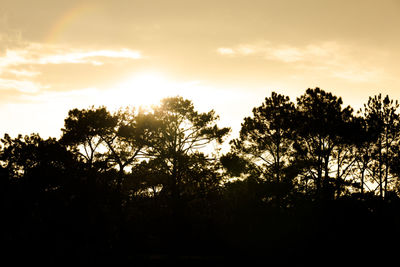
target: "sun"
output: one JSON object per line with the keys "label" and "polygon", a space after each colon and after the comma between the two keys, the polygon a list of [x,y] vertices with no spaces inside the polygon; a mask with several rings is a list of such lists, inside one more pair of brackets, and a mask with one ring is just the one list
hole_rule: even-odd
{"label": "sun", "polygon": [[161,99],[166,97],[179,95],[179,90],[180,86],[175,82],[174,82],[163,73],[154,71],[150,72],[141,72],[130,75],[117,84],[109,93],[106,97],[106,99],[108,106],[141,106],[148,107],[155,104],[158,104]]}

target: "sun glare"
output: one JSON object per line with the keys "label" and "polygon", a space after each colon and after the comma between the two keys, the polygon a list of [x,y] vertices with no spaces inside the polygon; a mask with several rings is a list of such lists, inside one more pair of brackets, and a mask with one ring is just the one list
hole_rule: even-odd
{"label": "sun glare", "polygon": [[164,74],[156,72],[143,72],[128,77],[118,84],[116,86],[113,90],[110,90],[106,97],[106,101],[108,106],[117,107],[130,105],[137,106],[150,106],[158,103],[163,97],[174,96],[179,94],[179,86],[166,77]]}

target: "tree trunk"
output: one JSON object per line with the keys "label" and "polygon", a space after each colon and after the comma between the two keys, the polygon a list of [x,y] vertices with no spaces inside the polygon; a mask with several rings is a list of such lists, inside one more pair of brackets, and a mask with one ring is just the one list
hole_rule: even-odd
{"label": "tree trunk", "polygon": [[366,166],[365,168],[365,164],[363,161],[363,164],[361,172],[361,195],[365,194],[364,193],[364,178],[365,172]]}
{"label": "tree trunk", "polygon": [[388,126],[386,126],[387,130],[386,129],[385,144],[386,149],[385,164],[385,169],[384,186],[384,198],[386,198],[387,192],[388,179],[389,171],[389,149],[388,130]]}
{"label": "tree trunk", "polygon": [[280,141],[278,141],[277,144],[277,153],[276,157],[277,157],[276,163],[277,167],[276,165],[276,171],[277,181],[279,184],[280,180]]}
{"label": "tree trunk", "polygon": [[383,190],[382,171],[383,166],[382,153],[382,138],[380,135],[378,143],[379,142],[378,146],[379,152],[378,156],[379,158],[378,167],[379,165],[379,193],[381,198],[383,198]]}
{"label": "tree trunk", "polygon": [[340,159],[341,149],[339,149],[337,153],[338,153],[337,160],[337,169],[336,186],[336,197],[339,198],[341,193],[341,183],[340,178],[341,180],[340,173]]}
{"label": "tree trunk", "polygon": [[324,172],[325,176],[323,181],[324,193],[324,197],[329,197],[329,199],[332,195],[332,193],[330,189],[329,174],[329,153],[324,159]]}

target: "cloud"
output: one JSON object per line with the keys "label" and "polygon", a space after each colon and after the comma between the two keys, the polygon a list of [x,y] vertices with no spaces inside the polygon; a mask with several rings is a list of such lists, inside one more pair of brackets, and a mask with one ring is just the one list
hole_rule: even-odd
{"label": "cloud", "polygon": [[100,65],[105,64],[98,58],[111,58],[134,59],[139,59],[142,57],[140,52],[127,49],[120,50],[104,50],[82,51],[74,51],[66,53],[45,55],[45,56],[39,58],[37,61],[38,64],[85,64]]}
{"label": "cloud", "polygon": [[13,66],[23,65],[63,64],[82,64],[103,65],[102,58],[134,59],[134,60],[142,58],[141,52],[128,49],[112,50],[91,50],[73,49],[51,45],[45,45],[36,43],[32,43],[26,47],[15,49],[7,49],[5,55],[0,58],[0,69],[3,68]]}
{"label": "cloud", "polygon": [[260,56],[265,59],[279,61],[287,63],[293,62],[306,61],[312,58],[316,58],[325,59],[335,54],[338,49],[337,43],[329,42],[304,46],[276,45],[272,44],[269,42],[259,42],[261,43],[247,44],[243,44],[232,47],[222,47],[217,49],[217,52],[222,55],[234,55],[239,56],[256,55]]}
{"label": "cloud", "polygon": [[[25,44],[16,41],[14,48],[5,48],[3,54],[0,53],[0,89],[4,95],[6,91],[14,90],[21,93],[30,94],[35,93],[43,89],[50,88],[50,86],[39,83],[36,78],[43,73],[37,70],[39,66],[47,65],[74,64],[80,64],[101,65],[122,59],[135,60],[142,58],[141,52],[125,48],[121,49],[74,49],[63,46],[35,43]],[[0,35],[1,39],[6,37]],[[14,37],[10,39],[16,40]]]}
{"label": "cloud", "polygon": [[235,49],[222,47],[217,49],[218,53],[222,54],[223,55],[232,55],[237,53],[233,50]]}
{"label": "cloud", "polygon": [[24,69],[18,70],[12,69],[8,71],[8,72],[16,76],[17,77],[34,77],[40,75],[41,73],[36,71],[32,71]]}
{"label": "cloud", "polygon": [[35,93],[39,91],[40,89],[44,88],[48,88],[48,86],[44,86],[38,83],[31,81],[24,80],[20,80],[6,79],[0,78],[0,90],[14,90],[25,93]]}
{"label": "cloud", "polygon": [[306,54],[305,52],[293,47],[287,47],[289,48],[271,49],[271,50],[267,56],[268,57],[277,60],[282,61],[286,63],[291,62],[295,62],[303,60]]}
{"label": "cloud", "polygon": [[263,42],[237,45],[232,47],[217,48],[217,52],[223,56],[234,56],[236,57],[257,56],[262,59],[291,65],[292,70],[312,72],[327,76],[357,83],[366,82],[375,82],[387,78],[387,73],[384,72],[377,59],[381,59],[386,56],[383,52],[348,44],[341,44],[331,41],[305,45],[301,46],[287,45],[279,45],[268,42]]}

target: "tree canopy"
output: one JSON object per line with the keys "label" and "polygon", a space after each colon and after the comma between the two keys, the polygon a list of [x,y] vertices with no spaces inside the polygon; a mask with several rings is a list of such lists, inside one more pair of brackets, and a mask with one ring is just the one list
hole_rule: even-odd
{"label": "tree canopy", "polygon": [[[341,98],[320,88],[309,88],[293,102],[289,97],[273,92],[243,120],[238,137],[229,140],[231,129],[219,126],[219,117],[214,110],[199,112],[191,101],[178,96],[165,98],[159,104],[147,109],[126,107],[112,112],[104,106],[70,110],[65,120],[61,138],[42,139],[39,134],[12,137],[7,134],[0,140],[0,175],[3,243],[7,244],[6,254],[12,259],[24,252],[30,260],[40,262],[44,253],[49,261],[59,262],[63,259],[84,263],[136,263],[140,260],[196,258],[207,259],[265,259],[265,252],[272,263],[309,263],[299,260],[303,254],[331,256],[331,252],[338,254],[345,250],[363,254],[365,242],[377,253],[387,254],[391,249],[380,244],[389,242],[388,229],[398,229],[400,200],[400,129],[399,104],[388,96],[377,95],[369,98],[363,109],[355,113],[350,106],[345,107]],[[230,150],[222,153],[220,148],[223,142],[229,142]],[[296,254],[294,258],[287,258],[287,250]],[[398,231],[393,230],[393,238],[400,238]],[[378,234],[370,235],[371,229],[377,229]]]}

